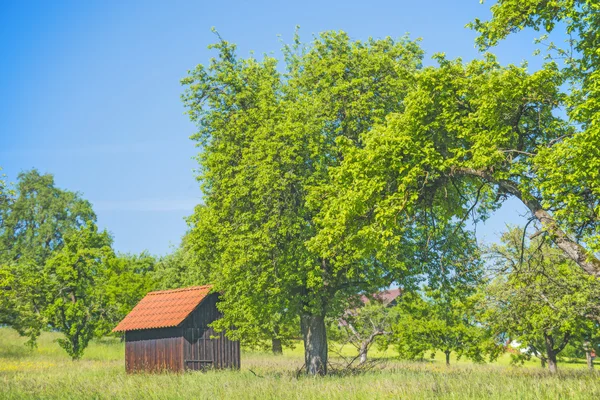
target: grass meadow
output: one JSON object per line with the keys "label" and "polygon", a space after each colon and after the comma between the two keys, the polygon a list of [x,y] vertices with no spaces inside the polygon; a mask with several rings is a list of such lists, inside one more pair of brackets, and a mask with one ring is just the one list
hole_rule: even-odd
{"label": "grass meadow", "polygon": [[[510,366],[508,355],[493,364],[478,365],[461,360],[446,368],[441,356],[432,361],[408,362],[396,360],[392,351],[385,353],[373,351],[372,357],[380,360],[369,372],[353,375],[334,374],[323,378],[312,378],[295,373],[302,365],[302,348],[286,349],[281,357],[257,351],[245,351],[242,355],[242,367],[240,371],[223,371],[191,372],[183,374],[141,374],[127,375],[124,370],[124,344],[114,337],[92,342],[81,361],[72,362],[54,341],[59,334],[47,333],[43,334],[36,349],[30,350],[23,345],[24,341],[12,329],[0,328],[0,399],[425,399],[587,399],[600,398],[600,373],[588,373],[582,360],[559,363],[560,374],[552,377],[536,363],[532,362],[520,367]],[[332,363],[341,362],[341,358],[333,356]],[[349,355],[351,348],[340,353]]]}

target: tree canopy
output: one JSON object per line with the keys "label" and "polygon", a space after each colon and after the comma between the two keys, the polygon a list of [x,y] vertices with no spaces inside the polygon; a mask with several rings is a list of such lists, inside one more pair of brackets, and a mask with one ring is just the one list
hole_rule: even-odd
{"label": "tree canopy", "polygon": [[64,243],[64,236],[71,231],[84,226],[89,221],[96,222],[96,216],[89,202],[81,198],[78,193],[60,189],[55,186],[54,177],[49,174],[40,174],[36,169],[19,174],[12,194],[7,192],[8,187],[3,184],[3,200],[0,204],[0,244],[3,251],[0,256],[3,262],[16,262],[25,259],[38,265],[43,265],[53,251],[61,248]]}
{"label": "tree canopy", "polygon": [[36,169],[18,174],[17,184],[13,187],[4,183],[0,187],[0,287],[0,322],[9,324],[23,334],[34,340],[45,326],[41,314],[47,303],[46,292],[47,288],[43,273],[45,264],[55,251],[61,250],[64,245],[66,236],[96,220],[96,216],[89,203],[78,194],[55,187],[54,178],[51,174],[40,174]]}
{"label": "tree canopy", "polygon": [[106,231],[100,232],[95,224],[96,217],[89,203],[77,193],[57,188],[52,175],[33,170],[19,174],[17,184],[13,187],[0,180],[0,322],[9,325],[28,338],[28,344],[34,345],[42,331],[51,329],[64,333],[58,344],[74,359],[79,359],[91,339],[108,333],[135,305],[146,293],[154,288],[154,258],[145,253],[138,256],[115,254],[112,248],[112,239]]}
{"label": "tree canopy", "polygon": [[[508,36],[527,28],[546,32],[539,39],[540,45],[545,45],[544,53],[549,65],[559,67],[565,90],[562,103],[568,117],[570,130],[539,147],[533,160],[539,178],[537,198],[543,208],[551,214],[546,217],[537,217],[543,219],[556,244],[590,274],[599,276],[600,266],[597,255],[600,250],[600,232],[599,227],[600,201],[600,63],[598,27],[600,23],[599,3],[594,0],[562,0],[550,2],[539,0],[499,0],[491,7],[492,17],[489,21],[476,20],[469,26],[481,33],[476,42],[482,50],[492,47]],[[565,44],[554,42],[556,32],[567,38]],[[585,249],[565,245],[570,241],[584,244]],[[557,231],[554,221],[563,232]]]}
{"label": "tree canopy", "polygon": [[110,270],[108,266],[108,259],[115,256],[111,248],[112,240],[107,232],[99,232],[96,226],[89,221],[86,226],[69,234],[65,239],[65,246],[49,259],[44,268],[44,284],[47,288],[46,297],[48,304],[42,311],[42,316],[49,325],[64,334],[66,338],[58,340],[59,345],[74,359],[79,359],[90,340],[94,337],[103,335],[107,332],[104,320],[108,317],[109,301],[106,283],[110,278]]}
{"label": "tree canopy", "polygon": [[[207,67],[200,65],[182,81],[187,87],[184,98],[192,120],[198,123],[199,131],[194,137],[203,149],[198,156],[201,171],[198,177],[205,195],[204,205],[197,208],[190,240],[199,254],[212,253],[207,258],[216,288],[223,293],[222,309],[226,311],[220,327],[236,325],[236,335],[250,335],[257,326],[286,324],[299,316],[307,347],[306,367],[310,373],[324,373],[326,369],[325,315],[339,313],[339,300],[362,291],[372,293],[405,276],[421,272],[435,263],[437,246],[431,252],[427,263],[414,256],[418,245],[427,241],[417,229],[403,240],[392,239],[388,247],[368,245],[357,251],[355,245],[344,242],[333,251],[328,246],[337,239],[323,230],[323,219],[334,214],[328,209],[333,170],[366,144],[370,133],[396,113],[402,112],[421,68],[422,51],[416,43],[405,38],[397,41],[390,39],[352,41],[344,32],[326,32],[315,38],[310,45],[303,45],[296,36],[294,44],[284,47],[285,73],[277,70],[277,60],[270,57],[241,59],[236,56],[235,46],[221,39],[213,47],[219,54]],[[334,218],[350,222],[344,213],[337,213]],[[444,232],[450,234],[461,228],[452,226]],[[364,209],[355,202],[347,206]]]}

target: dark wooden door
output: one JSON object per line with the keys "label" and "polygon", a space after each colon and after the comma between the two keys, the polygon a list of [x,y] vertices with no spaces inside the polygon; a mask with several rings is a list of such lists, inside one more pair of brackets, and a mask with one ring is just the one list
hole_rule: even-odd
{"label": "dark wooden door", "polygon": [[184,358],[185,368],[189,370],[202,370],[214,367],[213,348],[213,344],[211,338],[212,329],[200,328],[185,328],[184,337]]}

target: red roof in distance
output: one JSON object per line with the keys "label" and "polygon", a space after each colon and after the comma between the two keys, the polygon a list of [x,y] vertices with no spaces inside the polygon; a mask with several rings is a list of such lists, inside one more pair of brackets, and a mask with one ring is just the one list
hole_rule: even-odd
{"label": "red roof in distance", "polygon": [[[386,306],[393,302],[402,294],[402,289],[398,288],[393,289],[389,289],[376,293],[372,295],[375,299],[379,300]],[[366,304],[370,300],[365,296],[361,296],[361,301]]]}
{"label": "red roof in distance", "polygon": [[212,285],[206,285],[170,290],[156,291],[148,293],[133,309],[113,330],[113,332],[121,332],[134,330],[158,328],[175,327],[181,324],[197,307],[211,291]]}

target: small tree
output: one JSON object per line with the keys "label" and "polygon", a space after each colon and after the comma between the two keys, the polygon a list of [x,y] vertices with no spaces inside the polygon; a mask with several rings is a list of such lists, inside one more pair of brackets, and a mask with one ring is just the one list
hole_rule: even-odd
{"label": "small tree", "polygon": [[595,356],[598,352],[600,347],[600,324],[597,320],[595,321],[588,321],[587,327],[582,330],[582,333],[579,338],[579,342],[581,343],[581,347],[585,355],[588,368],[590,371],[594,371],[594,362]]}
{"label": "small tree", "polygon": [[600,288],[597,279],[586,274],[582,271],[546,238],[541,234],[528,241],[523,229],[512,227],[502,236],[502,244],[492,246],[489,251],[494,267],[495,278],[485,292],[486,319],[495,331],[519,343],[521,354],[515,357],[515,362],[535,356],[540,359],[543,366],[547,364],[550,372],[555,373],[557,369],[557,355],[570,343],[576,341],[582,343],[591,332],[600,315],[597,304]]}
{"label": "small tree", "polygon": [[397,311],[383,295],[378,293],[368,298],[364,296],[359,300],[349,304],[349,308],[342,318],[333,321],[331,329],[332,339],[342,343],[342,346],[348,342],[356,348],[358,355],[350,364],[357,358],[359,359],[359,365],[366,363],[369,349],[380,338],[391,334],[393,326],[397,319]]}
{"label": "small tree", "polygon": [[65,338],[58,340],[59,345],[75,360],[79,359],[92,338],[106,333],[106,326],[102,319],[107,318],[107,311],[110,306],[108,297],[105,291],[109,275],[108,260],[114,256],[111,246],[112,240],[106,231],[99,233],[97,227],[90,222],[86,226],[66,237],[64,247],[48,260],[44,269],[45,279],[49,288],[47,296],[48,305],[43,311],[43,315],[50,326],[64,334]]}
{"label": "small tree", "polygon": [[54,176],[47,174],[40,174],[36,169],[19,174],[14,188],[0,179],[0,323],[9,325],[28,338],[28,344],[33,345],[42,330],[47,326],[44,311],[48,304],[48,287],[43,271],[47,260],[63,248],[66,236],[86,225],[86,223],[95,221],[96,217],[89,202],[81,198],[80,194],[55,187]]}
{"label": "small tree", "polygon": [[446,365],[450,365],[450,355],[455,352],[458,358],[464,356],[476,362],[484,362],[487,355],[491,361],[498,356],[500,348],[494,342],[488,330],[483,327],[479,321],[477,309],[477,296],[472,294],[472,290],[462,288],[446,289],[438,289],[424,288],[424,290],[405,294],[399,302],[397,307],[399,312],[398,322],[394,328],[394,338],[401,357],[410,359],[422,358],[425,352],[432,351],[431,358],[435,356],[435,351],[442,351],[445,355]]}

